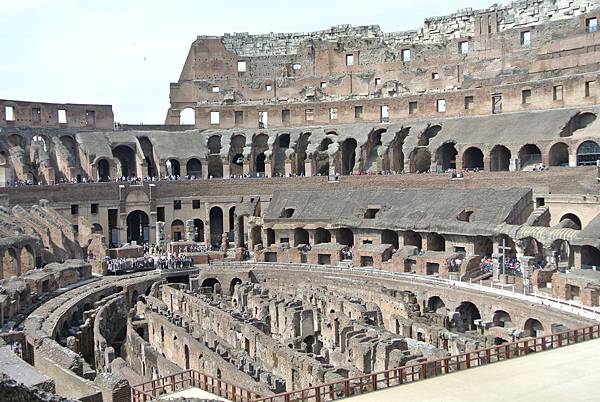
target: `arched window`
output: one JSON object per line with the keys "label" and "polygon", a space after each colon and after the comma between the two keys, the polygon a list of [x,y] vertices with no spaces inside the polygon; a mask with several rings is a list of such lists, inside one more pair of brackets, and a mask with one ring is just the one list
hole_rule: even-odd
{"label": "arched window", "polygon": [[600,146],[594,141],[585,141],[578,147],[577,154],[577,166],[595,165],[600,158]]}

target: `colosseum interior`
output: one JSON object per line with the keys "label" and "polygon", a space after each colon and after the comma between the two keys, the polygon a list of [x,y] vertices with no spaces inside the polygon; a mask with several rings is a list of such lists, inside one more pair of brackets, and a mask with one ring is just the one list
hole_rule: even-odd
{"label": "colosseum interior", "polygon": [[[177,82],[169,83],[170,104],[163,125],[116,124],[111,105],[45,103],[0,99],[0,400],[7,401],[147,402],[177,398],[253,402],[326,401],[351,397],[357,400],[482,400],[481,392],[501,392],[504,400],[599,400],[594,386],[600,366],[600,282],[600,41],[598,0],[530,0],[426,19],[415,31],[384,32],[377,26],[336,26],[316,32],[198,36],[191,45]],[[427,399],[424,389],[464,387],[461,399]],[[562,364],[559,353],[577,354],[579,360]],[[510,369],[525,375],[500,380]],[[566,390],[551,383],[557,373]]]}

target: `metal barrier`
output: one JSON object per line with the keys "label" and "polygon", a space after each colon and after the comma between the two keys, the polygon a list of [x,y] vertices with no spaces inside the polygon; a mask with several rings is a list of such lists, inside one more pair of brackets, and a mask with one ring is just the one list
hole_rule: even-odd
{"label": "metal barrier", "polygon": [[335,400],[413,382],[483,365],[523,356],[529,354],[557,348],[600,337],[600,324],[580,329],[508,343],[488,348],[447,357],[435,360],[406,365],[401,367],[318,385],[308,388],[292,391],[271,396],[254,399],[250,402],[294,402],[298,401],[307,402],[312,401],[319,402]]}
{"label": "metal barrier", "polygon": [[251,269],[252,267],[302,270],[317,270],[326,272],[337,273],[343,272],[350,273],[358,273],[371,275],[393,279],[398,279],[411,282],[415,282],[428,283],[446,287],[451,286],[459,288],[471,289],[478,291],[502,296],[542,305],[565,312],[577,315],[584,318],[600,321],[600,311],[595,307],[584,306],[578,303],[554,298],[545,295],[537,294],[523,294],[515,291],[513,286],[511,291],[491,286],[484,286],[480,284],[450,280],[441,278],[424,276],[410,273],[391,272],[382,270],[363,268],[291,263],[245,262],[216,262],[209,265],[222,268],[240,268]]}
{"label": "metal barrier", "polygon": [[198,388],[234,402],[248,402],[262,397],[258,394],[244,389],[209,375],[193,370],[187,370],[182,372],[143,383],[131,387],[131,397],[132,402],[145,402],[156,401],[163,395],[170,394],[193,387]]}

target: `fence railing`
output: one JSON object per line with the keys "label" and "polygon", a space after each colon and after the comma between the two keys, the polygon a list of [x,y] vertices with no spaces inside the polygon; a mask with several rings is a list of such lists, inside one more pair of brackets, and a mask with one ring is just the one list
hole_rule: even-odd
{"label": "fence railing", "polygon": [[361,273],[393,279],[434,284],[447,287],[451,286],[459,288],[464,288],[521,300],[545,306],[592,320],[600,321],[600,309],[582,305],[574,301],[563,300],[540,294],[525,294],[517,292],[513,286],[510,290],[498,288],[494,286],[493,282],[488,286],[481,284],[458,281],[436,277],[426,276],[409,273],[393,272],[375,269],[326,265],[291,263],[245,262],[216,262],[211,264],[212,266],[226,268],[250,268],[253,266],[265,268],[318,270],[335,273],[345,272],[350,273]]}
{"label": "fence railing", "polygon": [[161,396],[174,393],[180,391],[193,387],[198,388],[234,402],[248,402],[262,397],[258,394],[247,390],[222,380],[194,370],[187,370],[182,372],[163,377],[137,385],[131,387],[132,402],[144,402],[157,401]]}
{"label": "fence railing", "polygon": [[438,376],[470,368],[510,359],[533,353],[549,350],[593,339],[600,338],[600,324],[580,329],[567,331],[555,334],[521,340],[471,352],[464,353],[435,360],[410,364],[401,367],[327,383],[303,389],[255,399],[251,402],[322,402],[340,399]]}

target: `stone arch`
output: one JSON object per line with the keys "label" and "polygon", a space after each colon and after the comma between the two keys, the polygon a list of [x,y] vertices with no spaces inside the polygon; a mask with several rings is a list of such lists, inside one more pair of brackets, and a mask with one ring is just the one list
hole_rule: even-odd
{"label": "stone arch", "polygon": [[139,143],[146,163],[147,169],[147,175],[150,177],[154,177],[159,175],[158,170],[156,166],[153,145],[149,138],[145,136],[138,138]]}
{"label": "stone arch", "polygon": [[597,142],[589,140],[585,141],[578,146],[576,154],[576,160],[577,166],[581,166],[596,165],[597,161],[600,160],[600,147]]}
{"label": "stone arch", "polygon": [[76,141],[72,136],[68,135],[62,135],[59,139],[65,149],[68,153],[68,157],[67,159],[69,167],[76,167],[78,163],[78,145]]}
{"label": "stone arch", "polygon": [[204,242],[204,223],[201,219],[197,218],[193,220],[194,228],[194,241],[197,242]]}
{"label": "stone arch", "polygon": [[438,125],[431,125],[433,126],[428,126],[418,138],[418,146],[429,146],[430,140],[436,136],[442,130],[442,126]]}
{"label": "stone arch", "polygon": [[169,176],[173,176],[175,177],[180,176],[181,172],[180,168],[180,164],[178,160],[176,159],[169,159],[165,161],[166,175]]}
{"label": "stone arch", "polygon": [[574,258],[573,251],[572,247],[568,241],[560,239],[556,239],[551,245],[551,247],[555,261],[558,266],[565,265],[567,269],[574,265]]}
{"label": "stone arch", "polygon": [[220,293],[218,292],[221,288],[221,284],[219,280],[215,278],[211,277],[204,279],[201,285],[201,287],[206,288],[211,288],[213,293]]}
{"label": "stone arch", "polygon": [[294,246],[298,246],[302,244],[308,245],[310,244],[309,235],[308,231],[303,228],[295,228],[294,231]]}
{"label": "stone arch", "polygon": [[362,168],[361,170],[366,172],[378,170],[377,162],[379,159],[378,149],[382,146],[382,134],[388,130],[384,128],[374,129],[369,133],[367,142],[363,145],[362,150]]}
{"label": "stone arch", "polygon": [[96,223],[92,224],[92,233],[98,234],[102,234],[103,232],[103,228],[99,223]]}
{"label": "stone arch", "polygon": [[116,158],[119,162],[120,171],[117,169],[117,176],[123,177],[128,177],[137,176],[136,160],[135,153],[134,149],[129,146],[125,145],[119,145],[112,149],[112,153],[114,158]]}
{"label": "stone arch", "polygon": [[140,210],[136,210],[129,213],[126,220],[127,224],[127,242],[135,241],[139,244],[148,242],[150,238],[149,231],[150,230],[149,223],[149,218],[147,213]]}
{"label": "stone arch", "polygon": [[410,173],[419,173],[428,172],[431,167],[431,153],[427,148],[421,147],[419,148],[415,148],[411,153],[409,158],[410,162],[409,169]]}
{"label": "stone arch", "polygon": [[381,231],[381,243],[384,244],[392,244],[392,245],[394,249],[398,249],[399,247],[399,237],[397,232],[392,230],[386,229],[385,229]]}
{"label": "stone arch", "polygon": [[213,135],[208,138],[207,142],[207,146],[209,154],[210,155],[220,155],[221,147],[221,136],[217,135]]}
{"label": "stone arch", "polygon": [[510,169],[511,152],[506,146],[502,145],[495,145],[492,149],[490,153],[490,171],[509,171]]}
{"label": "stone arch", "polygon": [[354,138],[347,138],[342,144],[341,173],[343,175],[349,175],[353,172],[356,160],[356,153],[357,143]]}
{"label": "stone arch", "polygon": [[242,280],[239,278],[236,277],[231,280],[229,289],[230,293],[228,294],[233,295],[235,288],[236,285],[242,284]]}
{"label": "stone arch", "polygon": [[176,219],[172,221],[171,228],[171,240],[174,241],[179,241],[184,240],[185,226],[184,222],[180,219]]}
{"label": "stone arch", "polygon": [[600,267],[600,250],[595,247],[587,245],[581,246],[581,267],[583,268]]}
{"label": "stone arch", "polygon": [[[563,227],[566,227],[577,230],[581,230],[582,228],[582,224],[581,220],[576,214],[572,213],[568,213],[564,215],[560,218],[560,222],[563,223]],[[565,222],[565,221],[569,221],[570,222]]]}
{"label": "stone arch", "polygon": [[579,112],[574,115],[560,133],[560,137],[569,137],[573,135],[577,131],[587,127],[591,124],[596,120],[596,114],[589,112]]}
{"label": "stone arch", "polygon": [[384,160],[384,168],[392,171],[400,173],[404,171],[404,155],[403,150],[404,142],[410,131],[410,127],[404,127],[396,133],[393,140],[388,149],[386,155],[386,160]]}
{"label": "stone arch", "polygon": [[562,142],[557,142],[550,147],[548,154],[548,160],[549,166],[568,166],[569,162],[569,146]]}
{"label": "stone arch", "polygon": [[430,251],[445,251],[446,249],[445,244],[445,240],[443,236],[435,232],[432,232],[427,234],[427,249]]}
{"label": "stone arch", "polygon": [[191,178],[202,178],[202,164],[200,160],[196,158],[192,158],[187,161],[186,165],[186,169],[187,175]]}
{"label": "stone arch", "polygon": [[523,250],[523,255],[528,256],[535,257],[536,261],[542,258],[543,254],[543,244],[536,239],[532,237],[526,237],[521,239],[520,239],[522,244]]}
{"label": "stone arch", "polygon": [[512,324],[512,320],[509,313],[503,310],[496,310],[493,314],[492,320],[493,324],[493,326],[498,327],[507,327],[511,325]]}
{"label": "stone arch", "polygon": [[104,182],[109,181],[110,175],[110,164],[107,159],[102,158],[97,161],[97,180],[100,182]]}
{"label": "stone arch", "polygon": [[26,141],[25,141],[24,137],[18,134],[12,134],[8,136],[8,142],[10,146],[15,147],[20,147],[24,149],[25,149],[26,145]]}
{"label": "stone arch", "polygon": [[520,166],[522,170],[535,165],[542,163],[542,155],[539,147],[533,144],[526,144],[519,149],[518,155]]}
{"label": "stone arch", "polygon": [[524,335],[528,337],[535,337],[542,336],[544,331],[544,327],[543,326],[539,320],[532,318],[528,318],[524,324]]}
{"label": "stone arch", "polygon": [[213,206],[210,210],[209,214],[210,234],[210,241],[212,246],[219,246],[222,244],[222,240],[224,228],[223,221],[223,210],[217,206]]}
{"label": "stone arch", "polygon": [[475,169],[484,170],[484,157],[483,153],[480,148],[474,147],[469,147],[464,151],[463,156],[462,165],[463,169]]}
{"label": "stone arch", "polygon": [[285,171],[286,151],[290,145],[290,134],[284,133],[277,136],[274,143],[273,148],[273,176],[285,176]]}
{"label": "stone arch", "polygon": [[258,244],[262,244],[262,231],[260,226],[253,226],[250,233],[250,237],[252,241],[253,246],[255,246]]}
{"label": "stone arch", "polygon": [[231,137],[230,144],[229,154],[230,174],[232,175],[239,176],[243,175],[244,158],[243,154],[243,150],[245,146],[246,138],[240,134],[236,134]]}
{"label": "stone arch", "polygon": [[329,230],[320,227],[315,230],[314,237],[314,242],[315,244],[326,243],[330,243],[331,241],[331,234]]}
{"label": "stone arch", "polygon": [[19,257],[20,273],[23,274],[26,272],[35,268],[36,262],[35,253],[30,245],[26,245],[21,248]]}
{"label": "stone arch", "polygon": [[352,230],[348,228],[341,228],[337,230],[337,234],[336,239],[337,243],[351,247],[354,245],[354,234]]}
{"label": "stone arch", "polygon": [[456,308],[456,312],[458,312],[458,317],[455,317],[455,323],[458,331],[463,332],[477,329],[477,327],[474,320],[481,319],[481,315],[479,310],[475,304],[468,301],[464,301]]}
{"label": "stone arch", "polygon": [[437,165],[443,171],[451,170],[452,169],[456,169],[456,157],[458,153],[455,146],[454,142],[443,143],[436,151],[436,155]]}
{"label": "stone arch", "polygon": [[329,165],[329,158],[328,149],[331,144],[333,144],[333,140],[329,137],[325,137],[321,142],[318,148],[318,152],[316,156],[315,167],[317,175],[325,176],[329,175],[330,166]]}
{"label": "stone arch", "polygon": [[426,304],[427,310],[427,311],[444,315],[446,315],[446,310],[447,312],[446,306],[443,300],[438,296],[433,296],[429,297]]}
{"label": "stone arch", "polygon": [[306,133],[302,133],[299,138],[297,142],[295,156],[295,164],[294,168],[297,175],[305,175],[305,164],[307,157],[307,153],[306,153],[310,138],[311,134],[310,131]]}
{"label": "stone arch", "polygon": [[37,134],[32,137],[32,145],[36,145],[42,148],[44,152],[49,152],[50,148],[50,142],[47,136],[42,134]]}
{"label": "stone arch", "polygon": [[422,236],[418,233],[414,231],[410,230],[403,232],[403,240],[404,245],[409,246],[414,246],[418,248],[420,251],[422,248]]}
{"label": "stone arch", "polygon": [[196,115],[195,117],[195,112],[194,108],[190,107],[186,107],[180,111],[179,118],[179,124],[182,125],[195,125]]}
{"label": "stone arch", "polygon": [[266,173],[265,170],[266,156],[265,152],[269,150],[268,141],[268,137],[265,133],[260,133],[255,135],[252,142],[252,170],[257,173]]}
{"label": "stone arch", "polygon": [[19,276],[21,274],[15,249],[11,248],[7,248],[4,252],[2,263],[3,271],[3,278],[6,279],[12,276]]}

